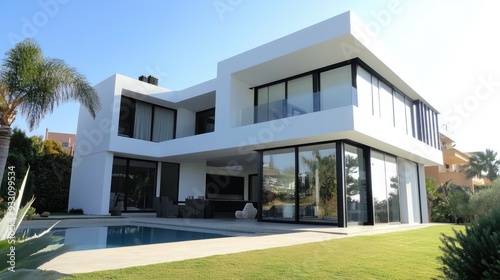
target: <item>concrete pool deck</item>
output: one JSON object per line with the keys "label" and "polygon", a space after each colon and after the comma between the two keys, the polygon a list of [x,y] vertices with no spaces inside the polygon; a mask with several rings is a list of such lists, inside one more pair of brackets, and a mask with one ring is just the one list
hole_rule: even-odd
{"label": "concrete pool deck", "polygon": [[[342,228],[320,225],[289,224],[258,222],[254,220],[219,219],[196,219],[156,218],[154,214],[129,215],[119,217],[77,218],[69,216],[53,217],[62,219],[55,228],[80,227],[88,227],[130,225],[141,225],[153,227],[164,227],[198,231],[226,233],[231,236],[225,238],[198,240],[157,244],[69,252],[57,257],[41,266],[40,269],[47,270],[54,270],[62,273],[69,274],[107,270],[185,260],[204,257],[302,244],[353,236],[383,233],[408,230],[426,227],[434,224],[412,224],[365,226],[354,226],[346,228]],[[40,220],[24,221],[19,228],[49,228],[56,220]]]}

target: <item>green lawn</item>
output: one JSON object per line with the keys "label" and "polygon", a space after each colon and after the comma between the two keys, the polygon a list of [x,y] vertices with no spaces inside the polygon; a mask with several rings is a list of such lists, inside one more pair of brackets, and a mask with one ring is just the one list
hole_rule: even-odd
{"label": "green lawn", "polygon": [[[321,242],[218,256],[175,262],[99,272],[80,274],[75,274],[73,279],[204,279],[381,279],[428,279],[435,278],[442,274],[436,269],[440,266],[437,256],[441,255],[439,238],[441,231],[449,236],[453,234],[451,225],[439,225],[416,230],[376,235],[352,237]],[[454,228],[462,229],[461,225]]]}

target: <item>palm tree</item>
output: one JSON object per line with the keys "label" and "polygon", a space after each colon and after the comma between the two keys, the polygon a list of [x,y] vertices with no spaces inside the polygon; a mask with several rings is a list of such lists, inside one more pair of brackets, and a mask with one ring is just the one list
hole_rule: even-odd
{"label": "palm tree", "polygon": [[487,148],[485,152],[477,152],[472,155],[469,159],[466,169],[466,177],[471,178],[475,177],[482,178],[486,177],[491,181],[495,180],[498,177],[500,165],[500,160],[497,160],[497,152],[496,152]]}
{"label": "palm tree", "polygon": [[[8,154],[11,132],[11,126],[19,111],[26,119],[30,130],[36,128],[45,115],[53,112],[55,106],[71,100],[78,101],[87,108],[89,112],[94,118],[101,106],[99,96],[93,87],[87,82],[86,78],[75,69],[67,65],[62,60],[43,57],[42,50],[34,39],[26,39],[17,44],[7,53],[0,71],[0,171],[4,171]],[[0,184],[3,177],[0,175]]]}

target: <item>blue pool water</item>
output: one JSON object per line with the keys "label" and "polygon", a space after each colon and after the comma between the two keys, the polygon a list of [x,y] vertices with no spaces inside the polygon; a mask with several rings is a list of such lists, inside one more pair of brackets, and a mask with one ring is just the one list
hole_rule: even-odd
{"label": "blue pool water", "polygon": [[[149,227],[145,226],[131,226],[119,226],[97,227],[55,229],[51,232],[56,236],[60,236],[64,238],[64,244],[73,246],[71,251],[90,250],[96,249],[111,248],[174,242],[204,239],[218,238],[227,237],[227,236],[219,234],[170,229]],[[28,236],[32,236],[33,234],[42,232],[45,229],[30,229],[23,232]]]}

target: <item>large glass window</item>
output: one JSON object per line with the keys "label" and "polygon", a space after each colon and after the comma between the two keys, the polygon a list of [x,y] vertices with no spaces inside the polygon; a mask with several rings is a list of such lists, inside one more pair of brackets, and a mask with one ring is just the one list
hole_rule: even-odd
{"label": "large glass window", "polygon": [[212,132],[215,130],[215,108],[213,108],[208,110],[197,112],[196,117],[196,125],[195,134],[201,134],[205,133]]}
{"label": "large glass window", "polygon": [[153,109],[152,105],[147,103],[141,102],[136,102],[136,106],[134,122],[134,131],[133,138],[145,140],[151,140],[151,129],[152,115]]}
{"label": "large glass window", "polygon": [[156,163],[147,161],[129,160],[128,180],[127,184],[128,188],[126,204],[126,211],[153,210],[153,199],[156,195]]}
{"label": "large glass window", "polygon": [[337,68],[320,73],[321,110],[324,110],[341,107],[352,104],[352,92],[351,69],[351,65],[341,67]]}
{"label": "large glass window", "polygon": [[261,122],[310,113],[316,111],[331,109],[353,104],[351,64],[324,71],[317,70],[310,74],[269,85],[257,87],[255,93],[256,97],[255,112],[255,122]]}
{"label": "large glass window", "polygon": [[399,185],[397,169],[397,162],[396,158],[376,151],[371,151],[371,159],[372,189],[375,217],[375,223],[379,223],[400,222]]}
{"label": "large glass window", "polygon": [[298,177],[299,181],[298,185],[299,191],[299,220],[304,221],[310,221],[336,223],[338,222],[337,182],[336,165],[336,152],[335,143],[319,145],[299,147],[299,164]]}
{"label": "large glass window", "polygon": [[171,163],[161,162],[161,169],[160,192],[160,197],[168,197],[171,202],[178,203],[179,176],[179,164],[175,163]]}
{"label": "large glass window", "polygon": [[381,115],[380,110],[381,110],[380,103],[379,84],[379,80],[374,76],[372,76],[372,97],[373,107],[372,105],[373,112],[373,116],[379,117],[379,119]]}
{"label": "large glass window", "polygon": [[272,120],[314,112],[313,87],[313,75],[308,75],[284,82],[264,87],[257,89],[256,121],[260,122]]}
{"label": "large glass window", "polygon": [[150,141],[158,142],[173,139],[175,134],[175,110],[173,110],[148,103],[139,101],[128,97],[122,96],[121,101],[118,135],[128,137]]}
{"label": "large glass window", "polygon": [[362,225],[368,222],[367,192],[366,169],[365,159],[363,153],[363,149],[350,145],[344,145],[345,155],[345,175],[347,211],[346,215],[348,224],[357,224]]}
{"label": "large glass window", "polygon": [[405,101],[405,97],[400,93],[396,91],[393,92],[394,96],[394,105],[395,127],[402,131],[403,133],[407,133],[406,128],[407,122],[406,122]]}
{"label": "large glass window", "polygon": [[302,77],[291,80],[287,82],[287,96],[288,116],[292,116],[304,114],[313,112],[313,79],[311,74],[306,76]]}
{"label": "large glass window", "polygon": [[127,174],[127,160],[119,158],[114,158],[112,171],[112,175],[110,193],[110,205],[109,210],[112,211],[116,209],[120,206],[120,210],[123,211],[125,206],[123,202],[125,199],[126,188]]}
{"label": "large glass window", "polygon": [[388,223],[387,202],[387,192],[385,170],[384,154],[378,152],[372,151],[371,154],[371,175],[372,190],[374,209],[375,223]]}
{"label": "large glass window", "polygon": [[119,118],[119,125],[118,136],[133,137],[134,131],[135,108],[136,102],[135,100],[127,97],[122,96],[121,99]]}
{"label": "large glass window", "polygon": [[260,88],[257,91],[257,99],[258,104],[257,111],[257,122],[260,122],[278,119],[282,118],[286,116],[285,112],[286,87],[284,82],[280,83],[266,87]]}
{"label": "large glass window", "polygon": [[152,141],[159,142],[169,140],[174,138],[175,118],[175,111],[161,107],[156,106],[154,109],[154,116],[152,136]]}
{"label": "large glass window", "polygon": [[407,98],[405,98],[405,104],[406,124],[406,130],[407,134],[413,137],[415,137],[413,121],[414,117],[413,110],[413,101]]}
{"label": "large glass window", "polygon": [[[413,137],[429,145],[439,149],[439,137],[437,112],[427,105],[420,101],[414,101],[391,85],[384,82],[358,64],[357,69],[357,104],[359,108],[368,112],[371,108],[372,115],[383,120],[388,124]],[[371,100],[368,96],[371,95]]]}
{"label": "large glass window", "polygon": [[156,173],[157,165],[155,162],[135,160],[131,160],[119,158],[114,158],[111,184],[110,203],[110,210],[114,210],[119,205],[123,206],[121,209],[125,211],[136,211],[153,210],[153,199],[156,195]]}
{"label": "large glass window", "polygon": [[371,74],[363,68],[358,66],[357,69],[357,93],[358,107],[362,110],[368,113],[373,115],[372,92]]}
{"label": "large glass window", "polygon": [[386,174],[386,178],[387,182],[386,181],[387,190],[388,198],[387,196],[388,204],[389,218],[389,222],[400,222],[399,184],[398,176],[397,163],[396,157],[385,155]]}
{"label": "large glass window", "polygon": [[381,81],[379,81],[379,85],[380,107],[380,112],[382,120],[383,120],[388,124],[392,126],[394,126],[394,119],[393,102],[392,89],[388,85]]}
{"label": "large glass window", "polygon": [[295,150],[291,148],[289,149],[284,149],[268,151],[263,152],[263,159],[262,174],[263,180],[262,203],[262,219],[277,219],[295,221]]}
{"label": "large glass window", "polygon": [[[400,185],[398,173],[398,162],[396,157],[374,150],[370,150],[370,161],[366,156],[368,151],[363,147],[359,147],[354,144],[342,143],[344,152],[341,159],[338,155],[339,143],[333,142],[313,145],[303,145],[297,147],[262,151],[262,205],[261,212],[263,220],[274,220],[300,222],[326,223],[344,225],[364,225],[370,223],[395,223],[401,221],[400,206]],[[339,193],[345,193],[345,198],[339,197]],[[342,164],[343,171],[339,173],[340,168],[339,164]],[[371,178],[367,178],[367,173],[371,173]],[[366,166],[369,161],[372,166]],[[345,204],[341,208],[339,203]],[[346,217],[345,221],[339,218]]]}

